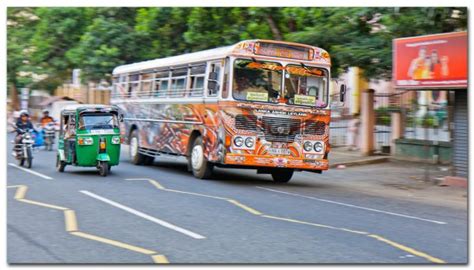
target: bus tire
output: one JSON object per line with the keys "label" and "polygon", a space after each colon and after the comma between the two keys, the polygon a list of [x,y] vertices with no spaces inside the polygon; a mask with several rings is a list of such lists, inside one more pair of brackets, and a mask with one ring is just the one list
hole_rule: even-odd
{"label": "bus tire", "polygon": [[193,142],[188,161],[191,167],[193,175],[197,178],[202,179],[206,179],[211,177],[213,170],[213,164],[208,161],[204,154],[204,147],[201,136],[195,138],[194,142]]}
{"label": "bus tire", "polygon": [[144,161],[144,165],[148,165],[146,166],[153,165],[154,163],[154,161],[155,157],[149,156],[145,156]]}
{"label": "bus tire", "polygon": [[277,169],[273,169],[271,173],[273,180],[276,183],[286,183],[290,181],[293,175],[294,171],[293,169],[287,169],[279,168]]}
{"label": "bus tire", "polygon": [[130,158],[131,162],[135,165],[140,165],[144,164],[146,156],[140,153],[139,152],[139,141],[138,130],[136,129],[132,131],[130,139],[130,150],[129,148]]}

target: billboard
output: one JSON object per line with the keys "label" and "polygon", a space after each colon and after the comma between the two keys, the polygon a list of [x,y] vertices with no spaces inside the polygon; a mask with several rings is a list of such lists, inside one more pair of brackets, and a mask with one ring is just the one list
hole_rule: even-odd
{"label": "billboard", "polygon": [[453,32],[449,33],[394,39],[393,42],[393,77],[395,88],[404,89],[414,89],[418,90],[429,89],[442,89],[467,88],[468,60],[467,50],[468,46],[467,32]]}

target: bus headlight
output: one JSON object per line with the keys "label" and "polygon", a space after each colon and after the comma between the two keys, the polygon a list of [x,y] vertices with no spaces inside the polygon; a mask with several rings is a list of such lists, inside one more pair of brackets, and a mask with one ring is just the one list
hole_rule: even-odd
{"label": "bus headlight", "polygon": [[121,142],[121,140],[119,136],[113,136],[111,140],[112,144],[120,144]]}
{"label": "bus headlight", "polygon": [[254,138],[250,137],[247,137],[245,140],[245,146],[249,148],[252,148],[253,147],[255,143]]}
{"label": "bus headlight", "polygon": [[323,150],[323,144],[320,142],[316,142],[314,145],[314,150],[317,152],[322,152]]}
{"label": "bus headlight", "polygon": [[310,141],[306,141],[305,143],[304,141],[303,147],[306,152],[310,152],[312,149],[312,143]]}
{"label": "bus headlight", "polygon": [[234,145],[238,147],[242,147],[244,143],[244,139],[240,136],[236,136],[238,137],[235,137],[233,143],[234,141]]}

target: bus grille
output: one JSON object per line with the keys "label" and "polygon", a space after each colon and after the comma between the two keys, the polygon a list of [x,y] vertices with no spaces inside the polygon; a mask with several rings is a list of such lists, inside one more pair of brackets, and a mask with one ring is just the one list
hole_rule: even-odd
{"label": "bus grille", "polygon": [[275,117],[262,117],[262,128],[265,134],[265,138],[267,141],[282,142],[293,142],[297,134],[300,134],[300,125],[301,123],[299,119],[294,119]]}
{"label": "bus grille", "polygon": [[235,128],[238,129],[244,130],[255,131],[257,130],[257,116],[255,115],[237,115],[235,119]]}
{"label": "bus grille", "polygon": [[323,135],[325,134],[326,124],[322,121],[315,121],[307,120],[309,121],[305,121],[305,127],[304,132],[305,134],[318,135]]}

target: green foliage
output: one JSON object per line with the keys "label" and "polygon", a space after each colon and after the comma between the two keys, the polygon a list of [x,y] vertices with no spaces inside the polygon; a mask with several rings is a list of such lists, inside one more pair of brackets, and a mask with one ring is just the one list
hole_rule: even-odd
{"label": "green foliage", "polygon": [[391,112],[389,107],[380,107],[375,109],[376,121],[376,125],[380,125],[389,126],[391,125]]}
{"label": "green foliage", "polygon": [[99,7],[95,8],[67,7],[54,8],[40,7],[35,8],[8,8],[8,82],[18,87],[26,86],[51,89],[69,80],[72,69],[81,67],[84,81],[92,80],[109,79],[113,68],[117,65],[228,45],[244,39],[279,39],[315,45],[326,49],[332,57],[334,77],[352,65],[361,67],[366,78],[391,78],[392,38],[462,30],[467,30],[467,8],[370,8],[362,7],[340,8],[292,7],[232,7],[228,8],[208,7],[189,7],[129,8]]}

